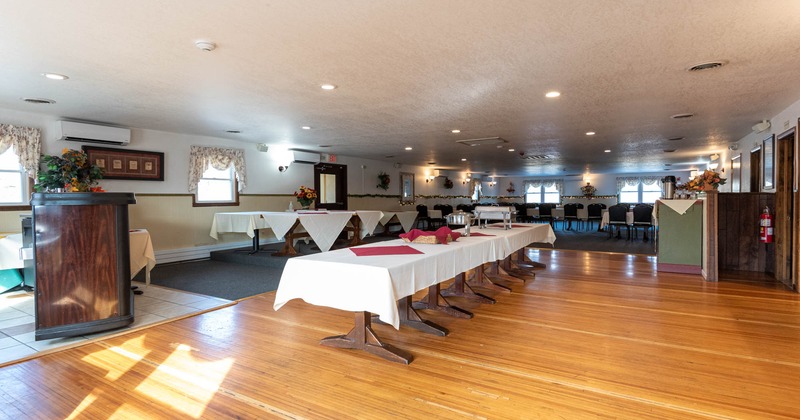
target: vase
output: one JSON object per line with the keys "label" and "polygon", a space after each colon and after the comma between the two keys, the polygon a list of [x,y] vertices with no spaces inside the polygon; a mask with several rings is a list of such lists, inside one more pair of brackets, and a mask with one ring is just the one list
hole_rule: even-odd
{"label": "vase", "polygon": [[711,191],[715,190],[714,186],[711,184],[704,184],[703,189],[705,191]]}

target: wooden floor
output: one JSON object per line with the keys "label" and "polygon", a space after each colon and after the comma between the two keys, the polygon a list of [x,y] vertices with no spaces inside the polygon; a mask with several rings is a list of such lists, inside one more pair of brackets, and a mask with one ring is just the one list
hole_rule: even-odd
{"label": "wooden floor", "polygon": [[257,296],[225,309],[101,341],[0,369],[0,418],[337,418],[615,418],[638,419],[743,418],[799,418],[800,404],[800,295],[761,283],[736,281],[706,284],[698,276],[656,273],[654,257],[573,251],[530,250],[530,257],[546,264],[533,281],[512,283],[512,293],[491,293],[498,303],[478,305],[452,298],[455,303],[476,313],[473,319],[455,319],[428,312],[424,315],[451,330],[449,337],[430,336],[411,329],[374,325],[383,340],[416,355],[411,365],[394,364],[364,352],[319,346],[322,337],[348,332],[353,322],[353,314],[293,301],[276,313],[272,308],[274,293]]}

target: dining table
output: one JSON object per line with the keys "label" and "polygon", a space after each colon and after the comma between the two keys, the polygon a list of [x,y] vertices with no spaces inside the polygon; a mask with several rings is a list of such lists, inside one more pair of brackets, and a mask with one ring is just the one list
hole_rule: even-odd
{"label": "dining table", "polygon": [[525,246],[534,242],[553,243],[556,239],[550,224],[515,224],[508,229],[502,224],[491,225],[478,233],[460,237],[455,241],[444,244],[409,243],[399,239],[298,257],[287,261],[276,294],[274,309],[279,310],[292,299],[300,299],[310,304],[355,312],[355,327],[347,334],[324,338],[320,344],[333,347],[360,349],[395,362],[410,363],[414,355],[381,341],[370,325],[373,313],[377,319],[398,329],[401,324],[442,335],[448,331],[420,318],[410,301],[412,295],[416,292],[439,284],[485,264],[510,259],[513,253],[521,254]]}
{"label": "dining table", "polygon": [[[287,255],[297,255],[295,241],[305,237],[310,237],[323,252],[329,250],[342,232],[347,229],[354,233],[350,243],[351,247],[360,244],[363,238],[372,233],[383,216],[382,211],[370,210],[342,211],[316,210],[297,210],[299,211],[273,212],[264,211],[246,212],[226,212],[216,213],[212,221],[210,236],[215,239],[219,239],[219,234],[230,232],[245,233],[254,240],[251,253],[257,252],[260,246],[259,230],[270,228],[277,239],[285,239],[284,247],[274,255],[280,256]],[[348,223],[351,227],[347,228]]]}

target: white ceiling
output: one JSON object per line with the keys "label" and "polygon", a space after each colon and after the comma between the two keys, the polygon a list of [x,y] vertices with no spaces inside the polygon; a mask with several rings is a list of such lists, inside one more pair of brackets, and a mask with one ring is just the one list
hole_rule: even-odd
{"label": "white ceiling", "polygon": [[[141,128],[235,139],[253,143],[282,144],[305,150],[422,165],[435,161],[435,168],[515,175],[662,171],[669,162],[676,171],[696,167],[697,161],[747,135],[755,123],[773,116],[800,98],[800,0],[647,0],[397,1],[363,0],[222,1],[202,0],[0,0],[0,108]],[[508,141],[506,148],[461,146],[456,140],[499,136]],[[711,60],[727,60],[726,66],[701,72],[687,72],[689,66]],[[203,52],[193,45],[200,39],[217,43],[214,52]],[[21,101],[22,97],[49,98],[57,103],[39,106]],[[69,81],[53,81],[40,76],[44,71],[69,75]],[[696,114],[686,121],[669,118],[679,112]],[[519,155],[548,155],[550,159],[523,160]],[[544,98],[550,89],[563,92],[559,99]],[[331,92],[319,88],[324,82],[339,86]]]}

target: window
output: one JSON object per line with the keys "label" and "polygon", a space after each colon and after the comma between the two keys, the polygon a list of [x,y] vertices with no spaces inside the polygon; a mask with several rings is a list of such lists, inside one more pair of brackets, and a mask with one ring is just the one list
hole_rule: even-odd
{"label": "window", "polygon": [[10,147],[4,153],[0,154],[0,206],[27,206],[29,201],[31,184],[26,172],[19,162],[19,158],[14,149]]}
{"label": "window", "polygon": [[619,191],[619,203],[654,203],[661,195],[661,187],[657,182],[647,185],[640,181],[639,183],[632,185],[626,183]]}
{"label": "window", "polygon": [[232,205],[238,205],[238,195],[236,177],[233,164],[228,169],[222,170],[214,169],[209,162],[198,183],[197,190],[194,201],[194,206],[209,206]]}
{"label": "window", "polygon": [[560,203],[560,193],[559,188],[555,184],[548,186],[542,185],[538,186],[534,186],[534,184],[529,184],[526,189],[525,198],[526,203]]}

